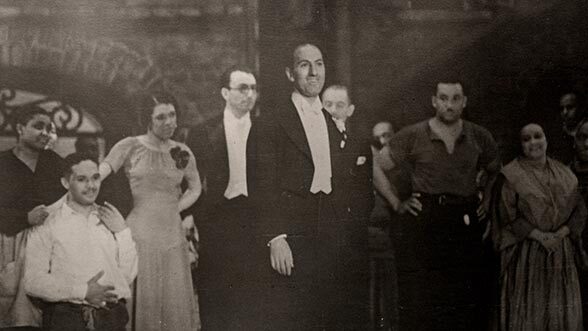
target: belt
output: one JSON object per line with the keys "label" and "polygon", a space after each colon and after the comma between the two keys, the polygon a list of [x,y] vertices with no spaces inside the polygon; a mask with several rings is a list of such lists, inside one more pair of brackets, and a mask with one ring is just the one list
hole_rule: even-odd
{"label": "belt", "polygon": [[420,193],[420,198],[417,199],[425,201],[426,200],[432,203],[436,204],[440,206],[452,206],[469,205],[476,204],[480,201],[476,195],[465,196],[461,196],[453,194],[436,194]]}

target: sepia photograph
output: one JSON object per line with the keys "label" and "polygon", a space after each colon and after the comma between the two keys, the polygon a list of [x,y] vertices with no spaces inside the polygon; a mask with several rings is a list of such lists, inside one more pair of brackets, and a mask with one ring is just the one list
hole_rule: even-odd
{"label": "sepia photograph", "polygon": [[588,4],[585,0],[0,0],[0,331],[581,331],[588,327]]}

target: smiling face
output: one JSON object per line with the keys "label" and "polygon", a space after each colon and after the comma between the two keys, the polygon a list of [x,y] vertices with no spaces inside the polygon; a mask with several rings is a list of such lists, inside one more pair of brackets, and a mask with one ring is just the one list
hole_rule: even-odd
{"label": "smiling face", "polygon": [[29,148],[38,151],[43,150],[50,140],[51,124],[50,116],[43,114],[36,114],[28,121],[26,125],[17,124],[17,130],[20,143]]}
{"label": "smiling face", "polygon": [[324,86],[325,74],[325,69],[324,62],[321,51],[314,45],[307,44],[299,47],[294,51],[293,58],[293,64],[292,68],[287,68],[286,73],[289,80],[293,83],[296,90],[305,97],[314,97],[318,96]]}
{"label": "smiling face", "polygon": [[98,170],[98,166],[93,160],[84,160],[76,164],[71,167],[71,172],[67,177],[69,178],[62,178],[62,184],[69,192],[71,199],[76,203],[83,206],[92,205],[95,201],[99,192],[101,181],[100,175]]}
{"label": "smiling face", "polygon": [[543,130],[540,125],[534,124],[529,124],[522,128],[520,135],[523,153],[526,158],[533,160],[539,160],[544,159],[546,155],[547,145],[547,141]]}
{"label": "smiling face", "polygon": [[437,88],[436,95],[432,97],[432,104],[436,111],[436,117],[442,122],[446,124],[453,124],[460,121],[463,110],[466,106],[467,102],[467,98],[464,94],[462,86],[460,83],[438,83]]}
{"label": "smiling face", "polygon": [[151,120],[151,124],[150,129],[155,136],[162,140],[166,140],[172,137],[177,126],[177,122],[176,113],[175,107],[171,104],[157,104],[153,109]]}

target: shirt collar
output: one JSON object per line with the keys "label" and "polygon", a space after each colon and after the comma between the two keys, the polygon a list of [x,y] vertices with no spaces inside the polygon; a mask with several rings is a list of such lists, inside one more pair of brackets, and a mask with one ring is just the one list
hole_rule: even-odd
{"label": "shirt collar", "polygon": [[[67,203],[68,193],[63,197],[61,199],[61,211],[62,215],[79,215],[83,217],[84,217],[82,214],[76,211],[70,207]],[[100,221],[98,211],[98,206],[95,202],[92,206],[92,210],[89,215],[88,219],[93,223],[97,225]],[[95,216],[96,217],[91,217],[91,216]]]}
{"label": "shirt collar", "polygon": [[250,112],[248,112],[243,116],[240,118],[238,118],[227,108],[226,107],[223,113],[223,119],[226,124],[237,124],[250,122]]}
{"label": "shirt collar", "polygon": [[[460,141],[471,135],[471,129],[470,127],[465,120],[462,120],[462,129],[460,134],[457,138],[456,141]],[[426,124],[426,130],[430,140],[441,140],[441,139],[431,128],[429,121],[427,119]]]}
{"label": "shirt collar", "polygon": [[339,131],[342,132],[346,131],[346,124],[344,120],[334,118],[333,116],[332,119],[336,126]]}
{"label": "shirt collar", "polygon": [[292,94],[291,99],[297,109],[298,110],[303,113],[310,111],[318,115],[322,113],[322,103],[318,95],[310,102],[296,90]]}

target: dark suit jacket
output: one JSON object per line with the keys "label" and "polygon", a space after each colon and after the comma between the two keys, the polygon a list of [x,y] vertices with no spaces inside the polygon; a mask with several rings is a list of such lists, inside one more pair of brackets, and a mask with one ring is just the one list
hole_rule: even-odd
{"label": "dark suit jacket", "polygon": [[[308,204],[314,169],[311,153],[301,120],[293,103],[289,100],[286,106],[272,110],[260,119],[256,131],[257,154],[256,159],[256,201],[260,218],[259,225],[259,235],[265,239],[270,239],[280,234],[297,235],[311,235],[317,221],[311,217],[303,217],[304,211],[315,207]],[[366,212],[365,199],[371,200],[371,158],[368,145],[363,153],[361,144],[354,139],[347,142],[345,149],[340,147],[342,136],[327,112],[323,110],[329,133],[332,173],[332,191],[331,196],[335,206],[336,218],[346,219]],[[363,192],[358,196],[354,197],[354,192]]]}
{"label": "dark suit jacket", "polygon": [[[192,150],[195,156],[200,177],[203,184],[203,193],[199,203],[205,205],[206,208],[212,208],[225,200],[224,193],[228,185],[230,172],[229,165],[227,144],[222,116],[190,131],[187,141],[187,144]],[[253,189],[254,173],[254,163],[255,147],[254,138],[255,119],[251,117],[252,124],[247,144],[247,178],[248,192],[251,197]]]}

